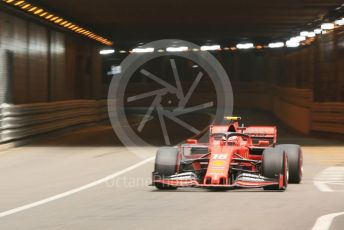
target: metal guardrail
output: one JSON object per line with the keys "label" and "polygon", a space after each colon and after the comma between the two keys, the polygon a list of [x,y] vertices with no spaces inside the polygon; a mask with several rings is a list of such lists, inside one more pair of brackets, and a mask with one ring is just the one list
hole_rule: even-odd
{"label": "metal guardrail", "polygon": [[47,103],[40,103],[20,105],[8,105],[0,107],[0,143],[21,139],[27,137],[45,133],[77,125],[99,122],[108,119],[107,108],[107,104],[106,100],[97,101],[95,100],[74,100],[72,101],[66,101]]}

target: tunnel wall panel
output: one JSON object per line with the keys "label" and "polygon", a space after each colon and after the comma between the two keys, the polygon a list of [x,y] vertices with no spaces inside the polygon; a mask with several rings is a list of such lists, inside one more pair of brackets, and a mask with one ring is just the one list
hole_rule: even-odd
{"label": "tunnel wall panel", "polygon": [[[2,83],[0,86],[0,103],[21,104],[41,102],[51,102],[64,100],[100,98],[95,92],[100,86],[97,84],[101,71],[99,67],[100,58],[98,53],[93,51],[99,49],[99,46],[92,42],[79,36],[64,32],[31,19],[26,20],[23,15],[19,16],[5,12],[0,9],[0,79]],[[10,68],[8,64],[10,60],[14,65]]]}
{"label": "tunnel wall panel", "polygon": [[250,83],[234,83],[232,88],[241,88],[240,93],[236,92],[234,95],[235,107],[260,109],[272,112],[273,114],[291,128],[302,133],[307,134],[314,132],[344,134],[344,103],[338,102],[313,102],[313,93],[310,89],[288,88],[284,88],[270,85],[260,82]]}
{"label": "tunnel wall panel", "polygon": [[49,69],[50,73],[49,77],[50,77],[49,81],[50,81],[49,85],[50,89],[49,101],[55,101],[72,99],[70,92],[69,93],[70,88],[67,87],[68,83],[68,78],[66,72],[66,52],[65,37],[62,33],[55,31],[50,31],[50,65]]}
{"label": "tunnel wall panel", "polygon": [[305,134],[308,134],[310,130],[310,109],[306,107],[304,107],[287,102],[287,101],[275,99],[274,101],[273,99],[273,105],[272,112],[284,123],[295,130]]}
{"label": "tunnel wall panel", "polygon": [[234,95],[234,106],[240,108],[250,108],[259,109],[272,112],[282,121],[292,128],[303,133],[308,134],[310,130],[310,125],[312,96],[312,92],[308,89],[284,88],[265,84],[264,82],[254,82],[240,83],[236,82],[233,83]]}
{"label": "tunnel wall panel", "polygon": [[48,101],[48,33],[47,29],[41,26],[29,22],[28,33],[29,38],[28,47],[29,66],[28,68],[29,74],[28,78],[29,84],[28,83],[29,91],[29,99],[30,103],[43,102]]}

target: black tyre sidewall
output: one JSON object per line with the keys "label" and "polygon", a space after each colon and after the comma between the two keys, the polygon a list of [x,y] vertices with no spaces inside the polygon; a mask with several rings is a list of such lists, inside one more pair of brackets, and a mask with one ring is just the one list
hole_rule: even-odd
{"label": "black tyre sidewall", "polygon": [[289,183],[300,183],[302,179],[302,169],[303,159],[301,147],[299,145],[291,144],[285,144],[281,145],[277,145],[276,147],[286,153],[288,157],[289,179]]}
{"label": "black tyre sidewall", "polygon": [[283,175],[284,177],[283,188],[279,189],[279,185],[268,186],[264,187],[265,190],[284,190],[287,188],[288,182],[286,178],[286,176],[288,169],[287,162],[288,158],[286,154],[280,149],[276,148],[269,148],[265,150],[264,150],[263,154],[262,167],[262,174],[263,176],[268,178],[279,179],[279,175]]}
{"label": "black tyre sidewall", "polygon": [[157,152],[156,158],[155,161],[155,172],[160,176],[164,177],[173,175],[178,172],[177,171],[177,167],[179,151],[178,148],[166,147],[161,147]]}
{"label": "black tyre sidewall", "polygon": [[[161,147],[157,152],[156,158],[155,161],[154,179],[163,179],[169,176],[176,174],[178,169],[178,164],[179,152],[178,148],[168,147]],[[154,184],[158,189],[165,190],[176,189],[176,187],[170,186],[160,183],[154,183]]]}

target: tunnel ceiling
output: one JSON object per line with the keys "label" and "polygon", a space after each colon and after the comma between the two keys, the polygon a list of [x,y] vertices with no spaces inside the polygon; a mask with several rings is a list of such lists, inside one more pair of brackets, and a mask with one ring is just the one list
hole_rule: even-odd
{"label": "tunnel ceiling", "polygon": [[143,1],[133,0],[98,0],[94,1],[86,0],[41,0],[35,2],[57,13],[89,27],[113,40],[115,45],[130,46],[135,46],[139,43],[165,38],[176,38],[189,40],[198,43],[212,42],[225,43],[234,43],[240,41],[250,40],[258,42],[266,42],[276,39],[281,39],[308,27],[320,24],[319,20],[327,16],[330,10],[334,10],[342,4],[343,0],[243,0],[239,1],[221,0],[206,1],[192,0],[147,0]]}

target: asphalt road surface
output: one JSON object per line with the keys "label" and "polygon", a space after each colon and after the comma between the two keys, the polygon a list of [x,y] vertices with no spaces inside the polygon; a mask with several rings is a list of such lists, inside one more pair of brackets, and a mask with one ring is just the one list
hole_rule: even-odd
{"label": "asphalt road surface", "polygon": [[[260,189],[248,190],[212,191],[196,189],[179,189],[175,191],[159,191],[149,186],[156,147],[141,147],[129,149],[122,146],[114,134],[110,126],[103,125],[84,129],[53,137],[29,145],[0,152],[0,230],[74,229],[87,230],[102,229],[228,229],[263,229],[267,230],[286,229],[319,229],[344,230],[344,142],[320,138],[309,138],[292,132],[279,125],[279,143],[297,143],[302,145],[304,153],[304,177],[301,185],[289,185],[287,192],[267,192]],[[248,123],[273,124],[279,123],[264,113],[249,111],[239,111]]]}

